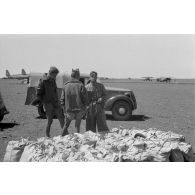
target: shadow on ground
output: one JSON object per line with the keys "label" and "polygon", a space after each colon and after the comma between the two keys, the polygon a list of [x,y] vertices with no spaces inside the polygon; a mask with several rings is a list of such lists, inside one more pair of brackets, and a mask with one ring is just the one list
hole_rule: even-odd
{"label": "shadow on ground", "polygon": [[0,128],[1,130],[6,129],[12,128],[17,125],[20,125],[16,123],[0,123]]}
{"label": "shadow on ground", "polygon": [[[132,115],[130,119],[127,121],[145,121],[149,119],[150,119],[150,117],[143,115]],[[106,118],[107,120],[116,121],[111,114],[106,114]]]}
{"label": "shadow on ground", "polygon": [[[39,116],[37,117],[35,118],[37,119],[46,119],[46,117]],[[55,116],[54,118],[56,118]]]}
{"label": "shadow on ground", "polygon": [[[146,121],[146,120],[150,119],[150,117],[143,115],[132,115],[130,119],[127,121]],[[109,120],[114,121],[118,121],[116,120],[115,120],[111,114],[106,114],[106,119]],[[36,119],[46,119],[46,117],[43,117],[40,116],[36,117]],[[53,118],[56,119],[56,117]]]}

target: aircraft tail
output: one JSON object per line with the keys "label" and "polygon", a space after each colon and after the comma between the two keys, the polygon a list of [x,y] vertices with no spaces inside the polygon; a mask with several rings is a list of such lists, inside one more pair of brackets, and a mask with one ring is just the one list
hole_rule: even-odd
{"label": "aircraft tail", "polygon": [[22,75],[26,75],[26,73],[24,69],[22,69],[21,72]]}
{"label": "aircraft tail", "polygon": [[6,70],[6,76],[9,77],[10,77],[10,74],[8,70]]}

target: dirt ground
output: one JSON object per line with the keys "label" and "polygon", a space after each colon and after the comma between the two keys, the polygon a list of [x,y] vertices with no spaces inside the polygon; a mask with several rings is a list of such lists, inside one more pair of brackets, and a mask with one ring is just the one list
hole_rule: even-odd
{"label": "dirt ground", "polygon": [[[125,82],[121,83],[117,82],[104,82],[105,86],[119,87],[133,90],[137,100],[138,108],[134,112],[132,118],[128,121],[115,121],[109,113],[107,113],[107,121],[109,128],[124,126],[124,128],[130,128],[135,127],[143,129],[156,128],[167,131],[170,130],[176,133],[182,134],[186,137],[186,141],[190,143],[195,151],[195,98],[195,84],[176,84],[154,83],[141,83]],[[0,161],[3,161],[6,147],[8,142],[12,140],[16,140],[22,137],[28,137],[37,138],[45,135],[46,119],[39,119],[36,107],[24,105],[27,89],[27,85],[15,80],[4,80],[0,79],[0,89],[7,108],[10,112],[10,114],[6,115],[0,125],[1,130],[0,133]],[[60,126],[56,118],[52,125],[51,136],[58,136],[61,132]],[[84,133],[85,128],[85,121],[82,121],[81,128]],[[72,123],[69,130],[74,131],[74,123]]]}

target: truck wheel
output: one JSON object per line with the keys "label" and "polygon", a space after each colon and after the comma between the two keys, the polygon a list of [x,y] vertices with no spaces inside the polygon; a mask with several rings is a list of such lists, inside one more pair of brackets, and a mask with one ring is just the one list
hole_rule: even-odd
{"label": "truck wheel", "polygon": [[124,101],[117,101],[113,106],[112,110],[112,114],[115,120],[124,121],[129,119],[132,114],[132,107],[129,105],[130,104]]}
{"label": "truck wheel", "polygon": [[43,104],[39,104],[38,107],[38,112],[40,117],[42,118],[46,118],[46,113],[44,109]]}

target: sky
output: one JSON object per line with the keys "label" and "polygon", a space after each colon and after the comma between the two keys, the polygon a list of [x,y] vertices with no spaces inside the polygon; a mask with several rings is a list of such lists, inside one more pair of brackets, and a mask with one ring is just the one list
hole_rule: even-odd
{"label": "sky", "polygon": [[6,68],[13,74],[20,73],[23,67],[27,73],[32,72],[48,72],[50,66],[55,66],[59,68],[60,72],[71,72],[71,68],[79,68],[80,72],[87,73],[93,70],[97,71],[99,76],[115,78],[138,78],[146,76],[159,77],[164,76],[178,78],[195,78],[195,35],[167,34],[139,34],[135,35],[131,34],[121,35],[117,34],[107,35],[100,34],[94,35],[70,35],[66,34],[62,35],[35,35],[4,35],[0,34],[0,77],[4,77]]}

